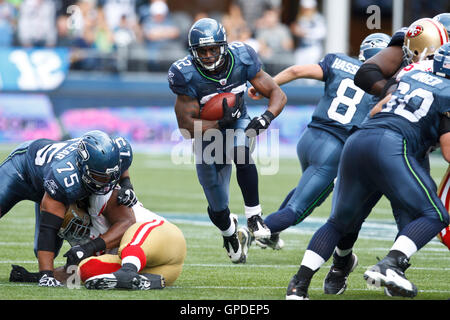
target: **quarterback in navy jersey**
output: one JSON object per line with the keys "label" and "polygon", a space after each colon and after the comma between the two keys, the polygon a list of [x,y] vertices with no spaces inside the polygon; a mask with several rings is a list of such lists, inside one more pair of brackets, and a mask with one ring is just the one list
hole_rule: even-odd
{"label": "quarterback in navy jersey", "polygon": [[[105,133],[97,130],[86,133],[80,138],[63,141],[55,141],[47,139],[40,139],[26,142],[15,148],[5,160],[0,164],[0,174],[3,178],[0,188],[0,218],[9,212],[15,204],[23,200],[30,200],[36,203],[36,218],[35,253],[39,260],[40,286],[58,286],[59,284],[53,276],[53,259],[57,255],[62,244],[62,240],[57,235],[66,211],[70,204],[84,201],[91,195],[102,195],[111,192],[121,179],[129,179],[128,169],[132,160],[131,148],[124,138],[113,140]],[[106,245],[105,240],[99,237],[89,244],[95,252],[103,250]],[[134,221],[127,221],[123,219],[123,228],[128,227]],[[122,203],[126,205],[126,195],[122,194]],[[124,189],[128,188],[125,183]]]}
{"label": "quarterback in navy jersey", "polygon": [[[228,255],[233,263],[245,263],[247,251],[246,246],[250,237],[245,228],[237,229],[237,216],[231,215],[228,207],[229,201],[229,185],[231,173],[231,161],[235,162],[237,179],[244,199],[245,211],[249,231],[257,238],[270,237],[270,232],[262,220],[259,198],[257,170],[251,156],[250,139],[268,128],[271,122],[282,110],[286,102],[285,94],[266,72],[262,71],[260,59],[250,46],[240,42],[227,43],[225,28],[214,19],[204,18],[195,22],[189,31],[188,38],[190,54],[172,64],[168,73],[169,88],[176,94],[175,110],[179,128],[186,139],[194,138],[197,176],[203,188],[208,204],[207,211],[212,222],[221,232]],[[224,92],[236,93],[236,104],[228,107],[225,99],[223,104],[224,115],[222,119],[216,121],[200,120],[200,112],[205,103],[214,96]],[[267,110],[261,115],[251,119],[247,112],[243,96],[246,90],[248,81],[259,90],[269,99]],[[205,158],[204,151],[212,141],[202,137],[209,132],[216,132],[222,139],[223,151],[222,155],[212,155],[212,159]],[[225,134],[231,130],[234,134],[231,145]],[[200,134],[201,138],[195,138]]]}
{"label": "quarterback in navy jersey", "polygon": [[445,160],[450,162],[450,126],[441,126],[441,118],[450,115],[450,43],[446,43],[434,53],[433,74],[422,71],[412,71],[401,78],[396,90],[390,95],[387,103],[381,102],[382,110],[364,123],[362,127],[350,136],[344,147],[339,167],[337,183],[333,197],[331,214],[327,222],[313,236],[308,246],[297,274],[292,277],[287,290],[286,299],[308,299],[307,292],[312,276],[333,253],[334,247],[345,234],[358,231],[370,212],[382,195],[386,196],[394,207],[402,208],[403,215],[395,219],[402,219],[403,226],[387,256],[364,273],[364,279],[370,284],[386,287],[389,295],[412,297],[417,296],[417,287],[405,277],[405,271],[410,266],[409,261],[410,257],[424,246],[449,223],[449,214],[437,194],[434,182],[428,171],[419,164],[424,152],[439,143]]}

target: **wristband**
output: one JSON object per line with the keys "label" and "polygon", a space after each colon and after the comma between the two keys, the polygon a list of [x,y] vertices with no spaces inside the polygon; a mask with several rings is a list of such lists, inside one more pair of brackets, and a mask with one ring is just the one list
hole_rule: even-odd
{"label": "wristband", "polygon": [[268,110],[266,110],[263,115],[264,116],[269,119],[269,122],[273,121],[274,118],[275,120],[275,116]]}
{"label": "wristband", "polygon": [[39,271],[39,279],[43,277],[45,275],[47,275],[47,277],[54,277],[54,274],[52,270],[42,270],[44,271]]}
{"label": "wristband", "polygon": [[99,237],[96,238],[92,240],[91,241],[92,244],[94,249],[94,253],[102,251],[106,249],[106,244],[103,238]]}
{"label": "wristband", "polygon": [[121,180],[120,179],[119,185],[122,187],[120,188],[127,189],[133,189],[133,185],[131,184],[130,177],[126,177]]}

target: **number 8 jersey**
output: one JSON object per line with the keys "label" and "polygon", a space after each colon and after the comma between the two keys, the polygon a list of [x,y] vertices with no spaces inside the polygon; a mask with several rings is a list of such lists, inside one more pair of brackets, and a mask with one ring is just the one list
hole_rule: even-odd
{"label": "number 8 jersey", "polygon": [[353,80],[356,72],[363,63],[359,60],[352,58],[344,54],[328,54],[318,63],[323,71],[323,81],[325,82],[324,95],[320,100],[312,116],[312,121],[308,126],[322,129],[327,131],[345,142],[351,131],[355,127],[359,127],[368,114],[371,109],[379,99],[366,93],[354,84]]}

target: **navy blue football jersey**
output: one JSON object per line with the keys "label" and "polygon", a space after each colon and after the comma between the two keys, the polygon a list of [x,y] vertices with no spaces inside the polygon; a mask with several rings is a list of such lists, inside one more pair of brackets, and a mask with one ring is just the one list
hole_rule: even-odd
{"label": "navy blue football jersey", "polygon": [[390,101],[383,106],[381,111],[375,115],[364,124],[363,128],[372,128],[377,127],[390,128],[400,133],[405,137],[408,149],[411,154],[415,154],[419,157],[424,156],[431,147],[435,146],[439,138],[438,130],[441,117],[445,113],[450,111],[450,80],[434,75],[434,74],[417,70],[406,74],[402,77],[397,89],[392,95]]}
{"label": "navy blue football jersey", "polygon": [[[27,155],[27,174],[37,194],[42,198],[45,191],[54,199],[68,205],[89,195],[89,194],[82,185],[80,171],[76,163],[76,157],[79,138],[63,141],[57,141],[46,139],[39,139],[31,143],[28,148]],[[124,138],[116,137],[114,140],[120,149],[121,169],[121,175],[131,165],[132,157],[132,152],[131,147]]]}
{"label": "navy blue football jersey", "polygon": [[[168,72],[169,87],[175,94],[189,96],[198,100],[201,109],[207,101],[219,93],[230,92],[237,94],[243,94],[247,88],[247,81],[252,80],[261,68],[261,63],[256,53],[251,47],[244,43],[240,42],[233,42],[228,45],[227,65],[220,73],[216,74],[207,73],[195,64],[191,55],[189,55],[173,63]],[[244,109],[243,114],[247,111]]]}
{"label": "navy blue football jersey", "polygon": [[350,57],[344,54],[327,54],[319,63],[323,71],[323,81],[325,82],[324,93],[313,113],[311,122],[308,126],[322,129],[328,131],[343,141],[345,141],[353,128],[359,127],[371,109],[379,99],[368,94],[354,84],[354,76],[362,63],[358,60]]}

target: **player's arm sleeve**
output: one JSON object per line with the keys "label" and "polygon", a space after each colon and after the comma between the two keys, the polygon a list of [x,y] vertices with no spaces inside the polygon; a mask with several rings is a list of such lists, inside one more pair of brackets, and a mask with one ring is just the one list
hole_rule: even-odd
{"label": "player's arm sleeve", "polygon": [[250,58],[251,64],[249,64],[249,68],[247,70],[247,79],[249,80],[253,79],[256,75],[261,69],[262,67],[262,63],[259,57],[254,49],[250,46],[246,44],[245,45],[245,46]]}
{"label": "player's arm sleeve", "polygon": [[336,56],[335,54],[327,54],[325,57],[320,60],[318,64],[322,68],[323,72],[323,81],[326,82],[330,71],[331,70],[331,66]]}
{"label": "player's arm sleeve", "polygon": [[168,72],[168,77],[169,87],[172,91],[174,93],[178,95],[184,95],[189,96],[195,98],[195,92],[187,85],[186,80],[184,76],[180,70],[174,65],[172,65]]}
{"label": "player's arm sleeve", "polygon": [[128,170],[132,163],[133,159],[133,153],[131,145],[124,137],[120,137],[115,139],[115,140],[119,146],[120,157],[121,165],[121,173],[126,172],[124,171]]}

